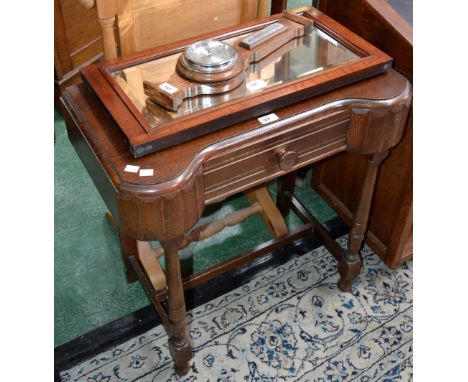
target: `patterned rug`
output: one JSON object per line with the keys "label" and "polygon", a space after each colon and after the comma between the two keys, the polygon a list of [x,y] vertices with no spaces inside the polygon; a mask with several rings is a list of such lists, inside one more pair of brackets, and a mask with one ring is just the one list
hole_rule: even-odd
{"label": "patterned rug", "polygon": [[[338,273],[335,260],[324,247],[320,248],[290,261],[272,270],[266,271],[245,285],[189,312],[190,335],[193,342],[194,352],[191,369],[187,375],[180,378],[175,375],[167,344],[167,336],[160,325],[147,332],[61,373],[62,381],[98,382],[149,381],[310,381],[319,382],[360,381],[412,381],[412,262],[395,271],[390,270],[367,246],[363,251],[364,266],[350,293],[340,292],[337,288]],[[338,240],[342,246],[346,244],[346,236]]]}

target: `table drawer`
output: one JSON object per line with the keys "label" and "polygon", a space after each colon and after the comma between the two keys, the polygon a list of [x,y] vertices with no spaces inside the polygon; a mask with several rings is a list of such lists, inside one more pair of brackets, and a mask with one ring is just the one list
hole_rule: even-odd
{"label": "table drawer", "polygon": [[206,202],[210,203],[218,201],[241,190],[245,190],[269,180],[273,178],[300,168],[346,149],[346,141],[347,131],[350,121],[350,110],[342,110],[329,114],[302,118],[298,116],[292,117],[289,125],[277,127],[271,126],[276,132],[269,131],[253,140],[239,138],[238,143],[230,150],[226,150],[221,155],[211,158],[204,164],[204,181]]}

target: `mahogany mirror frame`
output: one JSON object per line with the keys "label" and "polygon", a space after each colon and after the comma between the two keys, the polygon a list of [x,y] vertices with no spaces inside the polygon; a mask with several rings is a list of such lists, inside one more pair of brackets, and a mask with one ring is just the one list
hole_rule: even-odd
{"label": "mahogany mirror frame", "polygon": [[181,52],[188,46],[194,42],[209,38],[226,39],[235,37],[258,30],[280,19],[283,14],[278,14],[191,38],[168,44],[129,56],[91,65],[81,69],[81,76],[92,92],[96,94],[104,106],[127,137],[131,152],[137,158],[190,140],[246,120],[266,114],[275,110],[323,93],[384,72],[391,67],[392,58],[343,26],[315,8],[305,7],[293,11],[297,14],[312,19],[315,26],[358,55],[359,59],[265,89],[259,94],[248,95],[180,117],[172,121],[164,123],[160,128],[152,128],[115,80],[111,73],[143,63]]}

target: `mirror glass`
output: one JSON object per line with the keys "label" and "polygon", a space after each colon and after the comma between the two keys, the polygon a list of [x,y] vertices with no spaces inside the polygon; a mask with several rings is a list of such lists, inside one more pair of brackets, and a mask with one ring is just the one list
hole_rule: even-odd
{"label": "mirror glass", "polygon": [[[243,83],[233,90],[215,95],[204,95],[186,99],[176,112],[167,110],[148,100],[143,89],[143,81],[158,82],[166,82],[174,72],[177,61],[181,53],[174,54],[110,73],[135,106],[144,116],[152,128],[156,128],[162,124],[184,115],[188,114],[226,102],[236,98],[261,92],[274,86],[351,62],[360,58],[359,56],[327,34],[318,28],[314,26],[311,32],[300,38],[295,39],[282,46],[259,62],[253,63],[247,68],[246,77]],[[249,35],[245,34],[224,41],[232,43]]]}

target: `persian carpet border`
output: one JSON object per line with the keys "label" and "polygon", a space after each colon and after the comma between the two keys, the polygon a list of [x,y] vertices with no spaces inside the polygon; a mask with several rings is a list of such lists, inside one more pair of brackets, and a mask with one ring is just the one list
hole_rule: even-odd
{"label": "persian carpet border", "polygon": [[[189,332],[194,348],[194,355],[189,373],[181,378],[175,375],[167,344],[167,336],[160,325],[143,334],[110,349],[60,374],[63,382],[201,381],[312,381],[317,382],[360,381],[412,381],[412,262],[397,270],[390,270],[367,246],[363,251],[363,268],[350,293],[343,293],[337,289],[338,276],[336,262],[323,246],[310,252],[292,259],[278,267],[265,271],[244,285],[188,312]],[[347,242],[345,236],[337,240],[342,246]]]}

